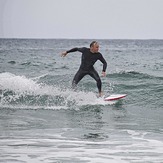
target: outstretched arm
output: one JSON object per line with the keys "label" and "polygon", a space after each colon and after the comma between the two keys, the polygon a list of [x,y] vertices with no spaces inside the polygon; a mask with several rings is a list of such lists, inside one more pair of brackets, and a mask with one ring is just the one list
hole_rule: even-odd
{"label": "outstretched arm", "polygon": [[75,47],[77,48],[73,48],[69,50],[62,53],[61,54],[62,57],[64,57],[69,53],[79,51],[79,52],[83,52],[84,48],[79,48]]}

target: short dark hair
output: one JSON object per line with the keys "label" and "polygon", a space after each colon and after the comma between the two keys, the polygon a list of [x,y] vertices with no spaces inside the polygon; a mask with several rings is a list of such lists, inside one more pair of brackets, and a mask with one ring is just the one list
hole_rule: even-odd
{"label": "short dark hair", "polygon": [[97,41],[93,41],[90,43],[90,47],[91,47],[95,44],[97,44]]}

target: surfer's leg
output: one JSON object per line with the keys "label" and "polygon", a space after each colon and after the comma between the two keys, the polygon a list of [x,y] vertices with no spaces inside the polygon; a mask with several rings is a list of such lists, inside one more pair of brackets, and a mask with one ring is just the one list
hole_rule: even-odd
{"label": "surfer's leg", "polygon": [[81,70],[79,69],[75,75],[73,80],[72,83],[72,88],[75,89],[80,80],[87,74],[85,73]]}
{"label": "surfer's leg", "polygon": [[100,78],[96,70],[94,69],[92,69],[89,73],[90,76],[96,80],[97,86],[99,93],[100,97],[102,93],[101,88],[102,90],[102,83]]}

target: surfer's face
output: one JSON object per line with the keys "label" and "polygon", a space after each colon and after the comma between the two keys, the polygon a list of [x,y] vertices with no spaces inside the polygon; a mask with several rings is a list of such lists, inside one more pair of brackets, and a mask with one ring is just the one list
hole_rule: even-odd
{"label": "surfer's face", "polygon": [[99,45],[96,41],[91,47],[91,52],[96,53],[99,51]]}

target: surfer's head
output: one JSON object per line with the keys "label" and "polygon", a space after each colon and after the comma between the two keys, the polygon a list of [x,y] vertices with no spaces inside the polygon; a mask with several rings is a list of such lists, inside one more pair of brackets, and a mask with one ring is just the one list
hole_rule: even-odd
{"label": "surfer's head", "polygon": [[96,41],[92,41],[90,45],[90,51],[93,53],[97,53],[99,50],[99,43]]}

